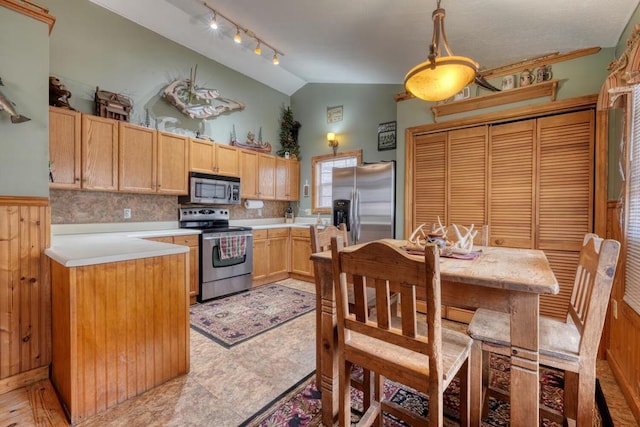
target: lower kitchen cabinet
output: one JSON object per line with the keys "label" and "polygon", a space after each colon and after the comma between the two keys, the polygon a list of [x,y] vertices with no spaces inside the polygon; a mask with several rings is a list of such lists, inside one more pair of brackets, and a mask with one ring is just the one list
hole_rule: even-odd
{"label": "lower kitchen cabinet", "polygon": [[171,379],[188,373],[190,368],[189,315],[186,287],[187,273],[187,258],[184,253],[178,254],[75,267],[66,267],[54,261],[51,262],[52,344],[51,380],[73,425],[155,387]]}
{"label": "lower kitchen cabinet", "polygon": [[284,227],[264,230],[253,230],[253,287],[270,283],[287,278],[289,274],[289,228]]}
{"label": "lower kitchen cabinet", "polygon": [[197,297],[199,294],[199,261],[200,256],[199,249],[199,237],[196,233],[192,235],[169,236],[163,237],[149,238],[148,240],[187,246],[190,248],[189,255],[189,290],[190,304],[195,304]]}
{"label": "lower kitchen cabinet", "polygon": [[295,227],[291,229],[291,254],[290,267],[291,277],[302,280],[313,281],[314,279],[313,263],[310,259],[311,254],[310,239],[310,227],[297,228]]}

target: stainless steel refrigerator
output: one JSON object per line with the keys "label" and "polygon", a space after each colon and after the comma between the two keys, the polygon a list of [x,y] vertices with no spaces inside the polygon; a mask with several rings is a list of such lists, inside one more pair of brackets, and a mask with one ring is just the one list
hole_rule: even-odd
{"label": "stainless steel refrigerator", "polygon": [[332,190],[333,222],[336,226],[342,223],[346,223],[349,236],[349,244],[363,243],[379,239],[395,237],[395,162],[391,161],[344,168],[334,168],[332,172]]}

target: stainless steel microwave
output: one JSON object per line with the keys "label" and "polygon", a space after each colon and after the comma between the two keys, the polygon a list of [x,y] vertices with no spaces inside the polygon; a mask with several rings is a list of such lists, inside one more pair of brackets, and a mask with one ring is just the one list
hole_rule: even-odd
{"label": "stainless steel microwave", "polygon": [[241,203],[240,178],[223,176],[202,174],[202,173],[191,172],[189,176],[189,196],[179,196],[179,203],[184,204],[203,204],[232,205]]}

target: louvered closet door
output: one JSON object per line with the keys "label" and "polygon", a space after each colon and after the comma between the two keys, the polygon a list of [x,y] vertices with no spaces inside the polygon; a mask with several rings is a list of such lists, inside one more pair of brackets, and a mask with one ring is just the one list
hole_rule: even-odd
{"label": "louvered closet door", "polygon": [[[447,224],[455,224],[469,227],[472,223],[479,231],[486,222],[486,200],[487,196],[486,185],[487,137],[488,129],[486,125],[472,128],[450,131],[448,137],[448,190],[447,194],[448,210]],[[481,233],[477,234],[476,243],[480,243]],[[450,233],[449,238],[454,238],[453,233]]]}
{"label": "louvered closet door", "polygon": [[536,120],[528,120],[519,122],[492,126],[490,130],[489,157],[489,196],[488,217],[490,241],[490,246],[500,246],[520,248],[534,248],[534,177]]}
{"label": "louvered closet door", "polygon": [[541,314],[562,318],[566,316],[566,309],[571,295],[580,248],[585,234],[593,229],[592,221],[594,180],[593,176],[594,162],[593,152],[594,142],[594,113],[590,111],[583,111],[538,119],[538,134],[539,144],[538,151],[539,165],[537,173],[537,220],[538,230],[536,247],[545,251],[560,285],[560,294],[541,298]]}
{"label": "louvered closet door", "polygon": [[446,194],[445,190],[446,178],[446,132],[428,135],[421,135],[415,138],[414,163],[415,178],[414,185],[414,197],[412,230],[423,223],[429,225],[437,222],[438,215],[445,223],[445,200]]}

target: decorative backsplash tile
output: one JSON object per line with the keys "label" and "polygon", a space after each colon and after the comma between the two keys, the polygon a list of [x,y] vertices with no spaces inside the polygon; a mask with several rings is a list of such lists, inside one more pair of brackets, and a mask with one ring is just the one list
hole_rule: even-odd
{"label": "decorative backsplash tile", "polygon": [[[176,196],[167,196],[140,194],[63,190],[51,190],[50,191],[51,224],[78,224],[127,222],[178,221],[178,211],[180,206]],[[261,217],[256,209],[245,209],[243,205],[228,206],[231,219],[282,218],[290,202],[278,201],[265,201]],[[131,209],[131,218],[124,220],[124,208]]]}

